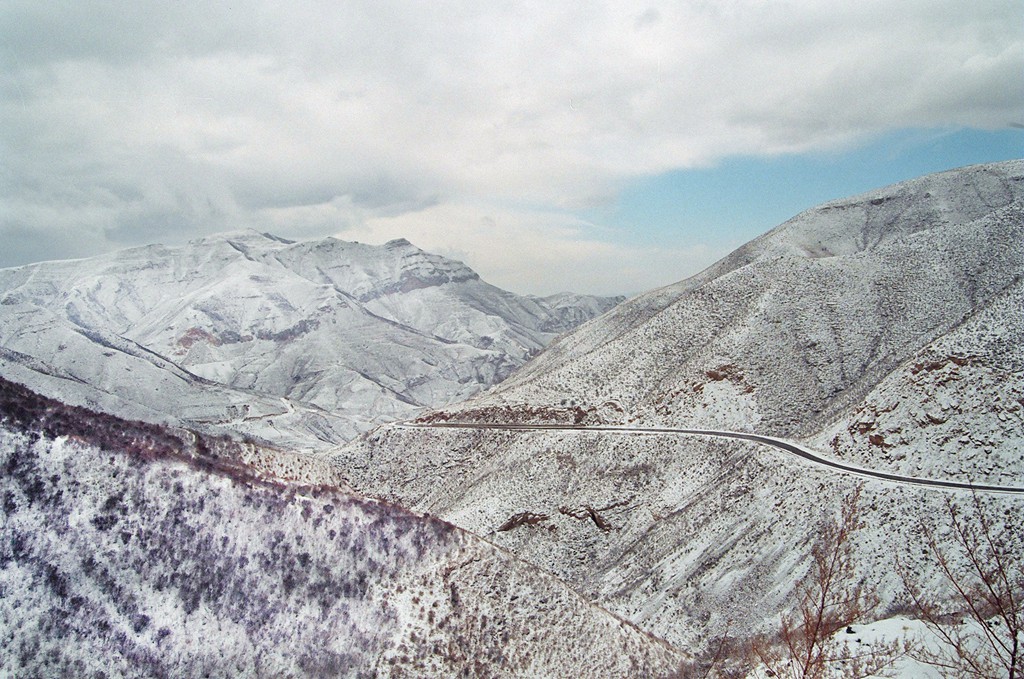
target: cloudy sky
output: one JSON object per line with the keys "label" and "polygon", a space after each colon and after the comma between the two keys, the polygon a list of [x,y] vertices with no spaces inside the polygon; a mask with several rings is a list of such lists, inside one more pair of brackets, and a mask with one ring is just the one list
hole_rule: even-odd
{"label": "cloudy sky", "polygon": [[698,0],[671,2],[447,2],[324,0],[197,2],[3,0],[0,11],[0,266],[87,255],[150,242],[175,244],[220,231],[253,228],[295,238],[327,236],[374,243],[401,236],[426,249],[461,258],[495,284],[520,292],[635,292],[680,280],[807,206],[936,170],[1024,155],[1024,4],[1019,0]]}

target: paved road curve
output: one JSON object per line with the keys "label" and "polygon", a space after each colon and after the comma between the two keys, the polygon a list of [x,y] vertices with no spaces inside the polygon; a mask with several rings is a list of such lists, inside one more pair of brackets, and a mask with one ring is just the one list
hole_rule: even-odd
{"label": "paved road curve", "polygon": [[787,440],[750,433],[714,430],[675,428],[615,426],[609,425],[515,424],[470,422],[452,422],[412,423],[398,423],[401,427],[422,428],[488,429],[518,431],[577,431],[646,434],[668,434],[708,436],[746,440],[774,447],[817,464],[847,473],[896,483],[955,490],[971,490],[984,493],[1015,494],[1024,495],[1024,488],[965,483],[945,480],[925,479],[905,476],[853,466],[825,458],[810,450]]}

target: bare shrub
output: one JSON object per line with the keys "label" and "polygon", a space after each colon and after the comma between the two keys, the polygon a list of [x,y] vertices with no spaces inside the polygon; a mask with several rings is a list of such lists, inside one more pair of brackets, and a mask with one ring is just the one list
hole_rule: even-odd
{"label": "bare shrub", "polygon": [[938,646],[924,646],[915,654],[916,658],[935,667],[945,677],[1005,677],[1019,679],[1024,673],[1022,654],[1024,643],[1024,559],[1021,552],[1020,527],[1010,519],[1001,520],[974,492],[971,503],[964,510],[948,498],[946,502],[947,532],[941,534],[931,525],[922,522],[921,529],[926,553],[941,576],[944,591],[926,593],[907,564],[898,564],[906,590],[917,614],[939,642]]}
{"label": "bare shrub", "polygon": [[837,638],[836,634],[870,615],[877,605],[877,596],[855,577],[852,559],[852,537],[861,526],[859,513],[860,487],[845,498],[838,517],[824,523],[812,548],[810,570],[798,588],[799,602],[794,612],[782,616],[779,633],[773,638],[759,638],[752,644],[753,655],[763,666],[769,676],[796,679],[819,679],[827,677],[857,678],[890,675],[895,662],[904,655],[906,649],[898,641],[857,649]]}

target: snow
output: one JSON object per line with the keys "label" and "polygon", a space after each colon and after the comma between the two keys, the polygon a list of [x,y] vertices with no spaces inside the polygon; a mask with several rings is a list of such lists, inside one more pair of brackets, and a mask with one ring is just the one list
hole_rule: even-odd
{"label": "snow", "polygon": [[[1006,485],[1024,486],[1020,393],[1024,320],[1020,315],[1024,249],[1024,161],[1013,161],[930,176],[809,210],[742,248],[695,278],[632,299],[556,341],[508,380],[463,404],[447,407],[448,416],[541,412],[571,404],[598,412],[606,423],[745,431],[803,441],[807,447],[861,467],[964,482],[980,478]],[[792,602],[821,521],[837,514],[842,501],[862,483],[862,527],[855,550],[856,566],[887,605],[896,605],[903,587],[892,564],[895,556],[919,565],[922,551],[918,525],[942,516],[947,497],[962,502],[964,494],[858,479],[755,444],[683,436],[585,432],[424,430],[385,426],[331,453],[336,466],[356,488],[445,518],[490,539],[563,578],[595,601],[675,644],[694,649],[728,628],[738,635],[766,630]],[[893,439],[884,456],[855,425],[869,411],[884,434],[900,426],[907,440]],[[614,526],[609,532],[561,513],[559,508],[602,507],[626,501],[604,517]],[[511,516],[525,510],[550,517],[539,525],[492,533]],[[994,509],[1024,524],[1024,501],[1008,496],[991,499]],[[914,373],[915,364],[971,355],[973,362]],[[914,427],[946,403],[946,422]],[[600,406],[609,400],[621,404],[622,412]]]}
{"label": "snow", "polygon": [[[464,264],[422,251],[403,240],[376,247],[331,239],[294,243],[250,230],[201,239],[179,248],[149,246],[73,262],[49,262],[0,271],[0,370],[40,391],[77,403],[143,418],[224,427],[282,445],[317,450],[345,441],[381,422],[407,417],[426,406],[438,406],[466,398],[501,380],[563,330],[612,306],[619,300],[576,296],[577,308],[564,296],[554,306],[489,286]],[[285,398],[287,417],[273,405]]]}
{"label": "snow", "polygon": [[[837,633],[836,638],[841,640],[847,648],[854,652],[877,647],[890,642],[905,643],[919,643],[934,647],[938,644],[935,634],[920,620],[899,616],[862,624],[858,624],[851,627],[852,632],[847,630]],[[941,673],[934,667],[916,658],[911,654],[901,658],[894,664],[892,676],[910,679],[942,679]]]}
{"label": "snow", "polygon": [[873,388],[853,415],[835,423],[813,439],[813,446],[861,465],[895,473],[957,478],[973,482],[1024,486],[1024,470],[1021,465],[1024,448],[1024,323],[1014,321],[1024,306],[1024,284],[1018,282],[950,332],[925,346]]}
{"label": "snow", "polygon": [[514,675],[545,677],[579,676],[590,671],[609,676],[669,674],[686,656],[582,599],[566,585],[480,539],[442,522],[331,488],[287,485],[201,471],[182,459],[139,459],[128,451],[98,448],[68,439],[31,438],[0,425],[0,464],[12,472],[2,477],[0,589],[0,631],[5,637],[0,674],[15,676],[256,676],[403,676],[446,677],[470,673],[482,663]]}
{"label": "snow", "polygon": [[[694,388],[709,382],[706,372],[734,364],[757,405],[749,411],[760,434],[809,436],[855,407],[867,391],[898,365],[990,303],[1019,278],[1024,266],[1024,208],[1021,198],[1024,162],[1012,161],[931,176],[809,210],[745,246],[696,277],[628,301],[604,317],[555,342],[510,381],[489,392],[483,403],[555,404],[568,397],[592,405],[596,399],[614,399],[643,421],[683,425],[697,420],[694,414],[702,405],[709,411],[701,426],[726,429],[735,425],[733,414],[722,410],[717,418],[715,390],[705,396]],[[808,256],[813,248],[829,251],[829,256]]]}
{"label": "snow", "polygon": [[[231,646],[222,655],[252,674],[264,632],[251,620],[269,614],[276,643],[267,660],[281,674],[296,671],[284,648],[325,621],[341,636],[315,638],[324,657],[360,647],[376,672],[395,663],[414,674],[439,675],[470,662],[467,656],[411,661],[433,644],[472,639],[481,662],[497,664],[510,652],[528,675],[579,675],[579,658],[600,657],[608,674],[624,673],[638,657],[661,669],[680,656],[647,633],[696,652],[725,630],[737,636],[773,631],[793,602],[821,528],[859,488],[862,521],[853,546],[854,571],[878,594],[882,606],[845,643],[873,644],[922,630],[894,616],[906,610],[896,557],[938,592],[919,531],[924,524],[941,533],[946,502],[968,499],[946,491],[856,478],[747,441],[636,432],[455,430],[382,426],[324,455],[311,455],[383,420],[411,417],[428,404],[446,404],[447,415],[534,417],[578,406],[589,417],[610,423],[745,431],[791,439],[859,467],[933,478],[1021,485],[1024,469],[1022,274],[1024,270],[1024,160],[933,175],[808,210],[693,278],[638,297],[560,337],[506,381],[485,392],[556,335],[613,301],[519,298],[488,286],[462,264],[421,252],[402,239],[378,248],[331,239],[294,244],[251,232],[206,239],[183,248],[144,248],[97,259],[0,270],[0,371],[65,400],[145,419],[228,428],[295,449],[288,454],[251,445],[242,461],[284,483],[285,491],[254,493],[230,481],[161,461],[138,468],[68,440],[32,443],[12,432],[0,441],[3,454],[18,457],[30,448],[64,503],[54,515],[18,505],[3,530],[39,535],[38,549],[2,573],[21,610],[53,611],[39,564],[70,570],[92,588],[77,553],[92,550],[130,575],[118,556],[148,561],[94,528],[104,502],[119,490],[132,488],[132,528],[163,541],[168,554],[197,536],[229,541],[219,549],[186,552],[188,573],[219,573],[228,558],[275,555],[274,534],[309,541],[310,562],[342,581],[370,558],[379,568],[336,620],[317,608],[315,591],[273,599],[280,609],[237,622],[222,602],[202,597],[191,611],[151,583],[159,574],[131,575],[139,605],[199,640],[219,629]],[[324,497],[288,484],[339,477],[382,502],[338,499],[335,519],[370,542],[365,551],[321,537],[307,515]],[[103,621],[148,651],[158,644],[112,601],[93,591]],[[258,584],[250,602],[281,595],[274,569],[234,564],[228,570]],[[1004,494],[983,501],[1007,525],[1024,525],[1024,501]],[[500,533],[496,528],[523,511],[546,517]],[[436,604],[453,624],[450,638],[430,616]],[[34,621],[18,634],[56,644]],[[928,677],[930,669],[906,659],[899,671]],[[493,630],[511,629],[512,644],[494,643]],[[391,501],[460,526],[393,509]],[[282,559],[296,578],[315,572]],[[186,535],[162,522],[184,516]],[[59,533],[67,516],[72,540]]]}

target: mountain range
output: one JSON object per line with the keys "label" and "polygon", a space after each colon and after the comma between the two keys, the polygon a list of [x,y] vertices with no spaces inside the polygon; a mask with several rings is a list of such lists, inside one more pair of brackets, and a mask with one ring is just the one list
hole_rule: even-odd
{"label": "mountain range", "polygon": [[348,440],[377,423],[407,417],[421,409],[463,399],[503,379],[558,335],[622,300],[565,294],[544,298],[519,296],[489,285],[462,263],[425,252],[401,239],[376,247],[332,239],[296,243],[248,230],[207,238],[176,248],[152,245],[85,260],[40,263],[0,271],[0,373],[64,401],[134,418],[232,430],[286,448],[317,450]]}
{"label": "mountain range", "polygon": [[[1024,282],[1024,162],[1016,161],[937,174],[818,206],[791,219],[693,278],[631,299],[559,340],[499,386],[470,400],[419,419],[425,427],[387,425],[333,454],[336,466],[356,489],[435,515],[490,539],[569,582],[593,601],[674,643],[693,650],[717,634],[755,634],[791,606],[821,527],[861,485],[863,523],[855,551],[858,572],[878,590],[890,613],[901,610],[894,556],[915,564],[922,550],[914,536],[921,521],[940,515],[949,491],[840,472],[773,447],[709,433],[748,432],[791,440],[837,462],[918,479],[984,483],[1024,489]],[[1019,494],[986,498],[1015,521],[1024,521],[1024,507]],[[453,424],[504,423],[562,427],[534,430],[459,428]],[[511,517],[525,513],[541,519],[502,531]],[[647,431],[587,431],[587,425],[614,425]],[[707,429],[709,434],[681,434],[651,429]]]}
{"label": "mountain range", "polygon": [[934,592],[941,578],[920,533],[948,540],[945,510],[976,501],[1002,530],[1009,555],[1024,549],[1024,357],[1024,160],[933,174],[812,208],[747,244],[697,276],[626,301],[585,298],[522,298],[496,291],[463,266],[395,241],[378,248],[332,240],[296,244],[253,232],[216,237],[178,249],[155,246],[73,263],[49,263],[0,271],[0,449],[3,478],[0,621],[8,650],[1,667],[12,673],[411,676],[684,676],[717,639],[743,640],[774,630],[795,605],[824,533],[855,502],[859,510],[850,556],[853,579],[877,596],[879,605],[863,615],[879,619],[910,611],[899,570]]}

